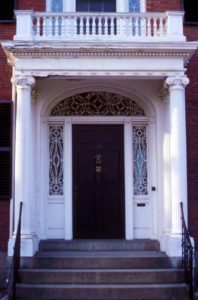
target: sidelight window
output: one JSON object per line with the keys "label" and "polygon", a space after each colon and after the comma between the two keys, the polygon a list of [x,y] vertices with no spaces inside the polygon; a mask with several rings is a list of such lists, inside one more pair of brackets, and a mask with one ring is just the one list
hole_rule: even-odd
{"label": "sidelight window", "polygon": [[134,126],[133,129],[133,161],[134,189],[134,195],[147,195],[148,193],[148,179],[147,158],[147,126],[143,126],[139,125],[141,126]]}
{"label": "sidelight window", "polygon": [[49,195],[63,195],[63,126],[57,126],[49,126]]}

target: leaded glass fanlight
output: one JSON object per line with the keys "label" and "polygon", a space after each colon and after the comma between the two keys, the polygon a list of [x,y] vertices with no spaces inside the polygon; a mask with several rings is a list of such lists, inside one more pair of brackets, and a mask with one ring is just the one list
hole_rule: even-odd
{"label": "leaded glass fanlight", "polygon": [[129,12],[140,12],[140,1],[142,0],[129,0]]}
{"label": "leaded glass fanlight", "polygon": [[51,0],[51,11],[54,12],[62,12],[63,10],[63,0]]}
{"label": "leaded glass fanlight", "polygon": [[109,92],[101,91],[103,92],[92,92],[84,93],[72,96],[64,99],[57,104],[51,111],[51,116],[67,116],[71,115],[82,116],[98,116],[96,115],[105,116],[145,116],[144,110],[139,104],[127,97]]}

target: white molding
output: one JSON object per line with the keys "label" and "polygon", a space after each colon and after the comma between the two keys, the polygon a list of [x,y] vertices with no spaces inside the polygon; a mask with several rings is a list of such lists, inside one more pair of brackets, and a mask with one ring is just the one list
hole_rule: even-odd
{"label": "white molding", "polygon": [[72,185],[73,187],[72,163],[73,159],[72,158],[72,123],[65,119],[64,134],[64,185],[65,205],[65,239],[70,241],[73,237],[73,192]]}
{"label": "white molding", "polygon": [[124,182],[125,186],[125,238],[128,240],[132,240],[134,235],[134,218],[133,205],[134,201],[133,184],[133,166],[132,162],[133,158],[132,141],[132,124],[129,120],[125,120],[124,127],[124,162],[125,178]]}
{"label": "white molding", "polygon": [[[149,205],[150,209],[152,209],[152,216],[155,216],[155,207],[151,207],[152,200],[147,198],[151,197],[150,193],[145,199],[135,199],[133,195],[133,191],[132,158],[132,126],[137,125],[148,125],[150,121],[150,117],[124,117],[120,116],[108,117],[103,116],[85,117],[86,116],[78,117],[80,116],[50,117],[50,116],[45,119],[49,126],[52,124],[63,124],[63,119],[65,124],[64,127],[64,165],[68,167],[64,167],[64,186],[65,228],[65,239],[70,241],[73,237],[73,216],[72,209],[73,203],[72,180],[72,125],[77,124],[124,124],[124,157],[125,179],[125,238],[129,240],[133,239],[133,209],[134,203],[142,202],[142,200]],[[150,232],[153,232],[153,228],[150,228]],[[53,204],[58,202],[52,200]],[[64,202],[59,200],[60,204]],[[44,154],[46,152],[43,148]],[[46,174],[48,177],[48,170]],[[45,211],[48,210],[46,206]],[[150,236],[151,239],[154,235]],[[153,147],[151,151],[154,151]],[[150,185],[149,181],[148,183],[149,187]]]}

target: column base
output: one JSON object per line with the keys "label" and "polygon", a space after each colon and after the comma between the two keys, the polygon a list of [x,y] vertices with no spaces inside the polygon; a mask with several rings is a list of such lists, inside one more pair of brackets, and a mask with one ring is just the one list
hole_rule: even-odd
{"label": "column base", "polygon": [[[21,238],[21,257],[33,257],[35,253],[38,249],[38,240],[36,236],[34,235],[22,235]],[[13,256],[13,250],[15,243],[15,236],[14,236],[10,238],[8,244],[8,256]]]}
{"label": "column base", "polygon": [[166,252],[167,255],[171,257],[182,257],[182,235],[180,234],[165,234],[161,237],[160,242],[161,246],[161,250]]}

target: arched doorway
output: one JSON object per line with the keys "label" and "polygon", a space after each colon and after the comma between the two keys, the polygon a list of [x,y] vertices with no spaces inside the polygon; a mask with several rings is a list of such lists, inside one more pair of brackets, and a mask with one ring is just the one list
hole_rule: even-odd
{"label": "arched doorway", "polygon": [[149,119],[144,108],[135,101],[123,95],[105,91],[92,91],[70,96],[60,101],[51,109],[48,124],[49,144],[48,142],[49,163],[46,170],[48,175],[46,217],[46,238],[125,238],[129,239],[151,237],[152,231],[152,205],[149,187],[150,182],[149,157],[150,150],[148,145]]}

